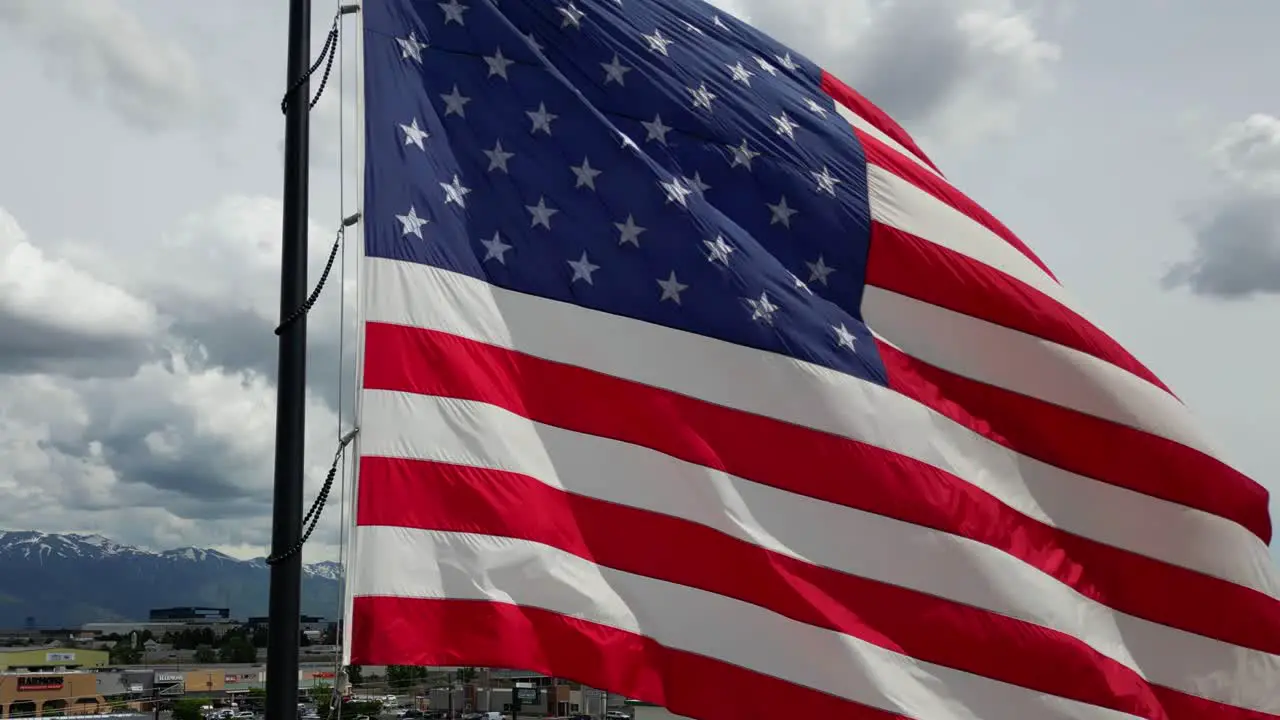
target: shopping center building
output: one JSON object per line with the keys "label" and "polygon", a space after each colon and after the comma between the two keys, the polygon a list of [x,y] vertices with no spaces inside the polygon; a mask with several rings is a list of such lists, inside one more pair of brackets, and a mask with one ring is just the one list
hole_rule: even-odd
{"label": "shopping center building", "polygon": [[[228,700],[264,687],[265,665],[230,665],[154,668],[116,668],[41,670],[20,669],[0,671],[0,719],[85,715],[122,711],[150,711],[155,703],[186,697],[196,697]],[[334,675],[332,663],[302,666],[299,673],[300,691],[309,692],[315,685],[332,686]]]}
{"label": "shopping center building", "polygon": [[60,715],[96,714],[108,711],[111,707],[98,691],[96,673],[90,672],[64,673],[0,674],[0,717],[7,718]]}
{"label": "shopping center building", "polygon": [[25,647],[0,648],[0,672],[36,672],[78,670],[104,667],[109,664],[109,653],[104,650],[74,648]]}

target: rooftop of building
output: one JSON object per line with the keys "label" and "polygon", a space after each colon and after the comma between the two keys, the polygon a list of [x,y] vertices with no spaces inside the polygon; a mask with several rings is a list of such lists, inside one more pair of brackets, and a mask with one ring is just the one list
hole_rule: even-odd
{"label": "rooftop of building", "polygon": [[0,653],[38,652],[43,651],[49,652],[58,651],[74,652],[81,651],[98,651],[93,649],[83,648],[41,645],[32,645],[28,646],[14,646],[0,647]]}

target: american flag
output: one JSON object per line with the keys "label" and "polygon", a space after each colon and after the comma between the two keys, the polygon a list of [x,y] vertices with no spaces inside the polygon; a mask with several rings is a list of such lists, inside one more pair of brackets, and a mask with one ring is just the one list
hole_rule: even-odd
{"label": "american flag", "polygon": [[1280,718],[1280,584],[1270,556],[1267,491],[1223,460],[1165,384],[1075,307],[1051,272],[1006,226],[952,186],[899,125],[839,79],[743,22],[694,0],[370,0],[364,2],[364,242],[358,504],[348,580],[347,652],[351,663],[491,666],[541,671],[709,720],[778,717],[1040,720]]}

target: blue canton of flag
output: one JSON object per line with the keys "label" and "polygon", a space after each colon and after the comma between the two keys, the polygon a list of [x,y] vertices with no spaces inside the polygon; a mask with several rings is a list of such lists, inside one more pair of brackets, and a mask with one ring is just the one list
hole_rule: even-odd
{"label": "blue canton of flag", "polygon": [[859,311],[870,233],[865,159],[852,130],[820,88],[820,69],[742,23],[700,2],[651,0],[548,2],[429,2],[389,0],[366,4],[366,253],[370,256],[428,264],[514,290],[791,356],[883,383],[884,371]]}

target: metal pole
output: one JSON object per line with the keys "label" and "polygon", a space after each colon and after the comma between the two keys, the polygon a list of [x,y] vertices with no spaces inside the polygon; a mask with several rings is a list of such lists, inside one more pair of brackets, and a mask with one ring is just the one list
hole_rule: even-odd
{"label": "metal pole", "polygon": [[[279,337],[277,409],[272,537],[272,556],[277,556],[293,549],[301,537],[303,508],[306,363],[306,315],[284,327]],[[301,81],[288,99],[285,122],[284,172],[280,299],[280,318],[282,322],[304,303],[307,295],[307,261],[309,112],[310,82]],[[265,713],[267,720],[296,720],[299,684],[301,553],[296,552],[271,566]],[[311,62],[310,51],[311,0],[289,0],[286,89],[305,75]]]}

